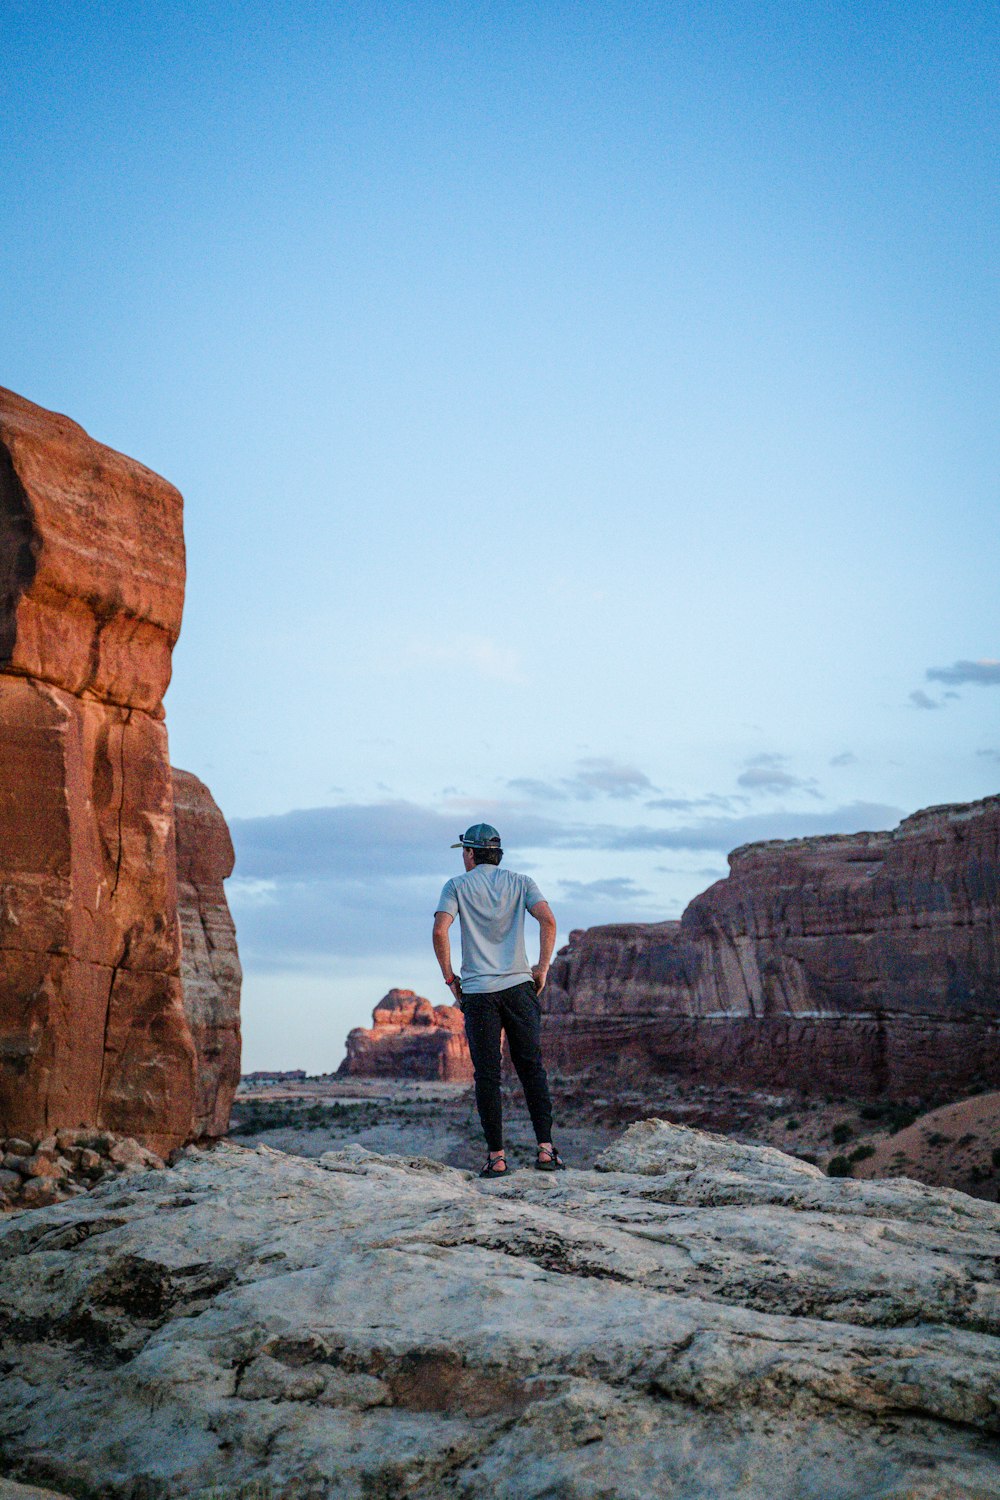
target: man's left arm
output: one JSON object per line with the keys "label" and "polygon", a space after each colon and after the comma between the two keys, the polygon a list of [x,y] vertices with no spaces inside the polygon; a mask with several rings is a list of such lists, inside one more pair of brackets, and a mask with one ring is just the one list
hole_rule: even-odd
{"label": "man's left arm", "polygon": [[541,994],[546,982],[555,945],[557,926],[555,917],[547,901],[541,899],[528,908],[532,916],[540,923],[540,952],[538,964],[531,969],[537,993]]}

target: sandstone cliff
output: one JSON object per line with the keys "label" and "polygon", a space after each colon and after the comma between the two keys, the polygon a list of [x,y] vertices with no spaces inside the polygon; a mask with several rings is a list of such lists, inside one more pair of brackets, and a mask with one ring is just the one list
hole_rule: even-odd
{"label": "sandstone cliff", "polygon": [[555,1496],[633,1500],[658,1495],[725,1500],[996,1500],[1000,1310],[995,1275],[999,1207],[905,1181],[867,1183],[829,1179],[800,1160],[651,1120],[631,1128],[593,1170],[546,1176],[528,1171],[491,1184],[427,1159],[380,1156],[352,1146],[314,1162],[222,1144],[210,1153],[192,1151],[174,1170],[106,1182],[81,1199],[0,1221],[0,1473],[107,1500],[220,1494],[540,1500]]}
{"label": "sandstone cliff", "polygon": [[240,1025],[240,998],[242,973],[237,950],[235,929],[222,881],[232,874],[235,858],[228,827],[208,788],[191,773],[172,768],[175,825],[178,907],[181,930],[181,977],[184,1006],[196,1053],[195,1135],[217,1137],[228,1131],[231,1104],[240,1079],[241,1030]]}
{"label": "sandstone cliff", "polygon": [[147,468],[91,440],[77,424],[0,390],[0,878],[0,1132],[38,1138],[61,1126],[94,1125],[135,1136],[162,1152],[193,1135],[199,1110],[196,1047],[184,1007],[175,866],[173,795],[162,704],[181,618],[185,579],[181,496]]}
{"label": "sandstone cliff", "polygon": [[631,1056],[655,1071],[695,1074],[707,1080],[930,1100],[1000,1083],[1000,796],[975,803],[929,809],[906,819],[893,831],[749,845],[730,855],[730,875],[693,900],[679,922],[600,927],[576,934],[556,958],[543,999],[547,1057],[570,1070],[615,1054]]}
{"label": "sandstone cliff", "polygon": [[346,1056],[338,1071],[342,1075],[464,1082],[472,1082],[473,1071],[464,1029],[464,1019],[458,1007],[446,1005],[433,1006],[431,1002],[409,990],[393,989],[374,1007],[372,1028],[355,1028],[348,1035]]}

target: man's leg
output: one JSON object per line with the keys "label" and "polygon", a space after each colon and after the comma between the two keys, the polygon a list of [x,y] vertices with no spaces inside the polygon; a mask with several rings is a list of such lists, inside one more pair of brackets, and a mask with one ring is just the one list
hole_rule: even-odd
{"label": "man's leg", "polygon": [[474,1070],[476,1102],[488,1149],[493,1154],[503,1149],[501,1085],[501,1019],[493,994],[462,994],[465,1029]]}
{"label": "man's leg", "polygon": [[497,992],[495,996],[509,1043],[511,1059],[521,1083],[538,1143],[551,1143],[552,1107],[540,1046],[540,1006],[533,983],[525,983]]}

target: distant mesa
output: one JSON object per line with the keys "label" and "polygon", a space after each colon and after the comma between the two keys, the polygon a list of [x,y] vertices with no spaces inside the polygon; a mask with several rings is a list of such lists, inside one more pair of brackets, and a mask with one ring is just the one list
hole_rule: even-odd
{"label": "distant mesa", "polygon": [[678,922],[603,926],[575,933],[557,956],[543,997],[543,1043],[548,1061],[569,1072],[615,1057],[651,1074],[688,1076],[707,1082],[930,1103],[1000,1086],[1000,795],[976,802],[931,808],[913,815],[891,831],[761,843],[740,848],[729,856],[730,874],[693,900]]}
{"label": "distant mesa", "polygon": [[0,898],[0,1134],[38,1138],[61,1128],[92,1126],[135,1138],[161,1154],[192,1138],[223,1134],[239,1071],[239,961],[221,881],[232,871],[232,848],[222,816],[202,782],[170,768],[162,700],[181,623],[185,578],[181,496],[171,485],[138,463],[92,440],[76,423],[0,389]]}
{"label": "distant mesa", "polygon": [[437,1005],[409,990],[393,988],[374,1006],[372,1027],[352,1029],[347,1038],[347,1054],[338,1071],[341,1076],[384,1077],[430,1081],[472,1082],[473,1070],[464,1029],[464,1018],[457,1006]]}

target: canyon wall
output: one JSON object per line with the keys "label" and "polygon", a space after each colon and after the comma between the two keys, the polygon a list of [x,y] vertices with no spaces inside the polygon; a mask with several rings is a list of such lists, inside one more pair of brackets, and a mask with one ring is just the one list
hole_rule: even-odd
{"label": "canyon wall", "polygon": [[172,768],[176,845],[177,894],[181,936],[181,974],[183,1003],[196,1054],[194,1115],[196,1135],[216,1137],[228,1132],[230,1108],[240,1077],[241,1034],[240,1023],[240,997],[242,977],[234,926],[222,883],[233,872],[235,856],[227,824],[208,788],[193,774]]}
{"label": "canyon wall", "polygon": [[162,703],[181,620],[185,577],[181,495],[140,464],[91,440],[78,425],[0,389],[0,1133],[31,1135],[87,1123],[137,1137],[161,1152],[196,1134],[199,1111],[198,1053],[182,992],[172,783]]}
{"label": "canyon wall", "polygon": [[388,1077],[432,1081],[472,1082],[473,1070],[464,1029],[464,1019],[458,1007],[447,1005],[432,1006],[431,1002],[409,990],[393,989],[374,1007],[372,1028],[355,1028],[348,1035],[346,1057],[337,1072],[343,1076]]}
{"label": "canyon wall", "polygon": [[755,844],[730,854],[730,875],[693,900],[679,922],[599,927],[575,934],[557,956],[543,997],[545,1052],[551,1064],[571,1071],[614,1056],[651,1070],[743,1085],[933,1100],[1000,1083],[1000,796],[974,803],[928,809],[904,820],[894,831]]}

